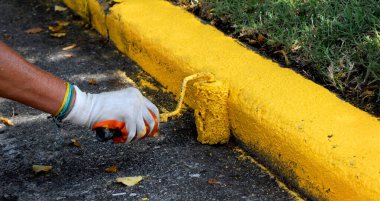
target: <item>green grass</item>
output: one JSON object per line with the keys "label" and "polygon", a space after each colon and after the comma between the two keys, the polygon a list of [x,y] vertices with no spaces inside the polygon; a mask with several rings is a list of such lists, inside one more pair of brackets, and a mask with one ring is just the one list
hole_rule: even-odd
{"label": "green grass", "polygon": [[257,34],[263,34],[266,38],[265,44],[272,47],[281,47],[287,54],[293,65],[302,68],[312,68],[322,75],[325,83],[338,90],[342,95],[346,94],[357,103],[370,102],[377,105],[380,101],[380,0],[274,0],[270,1],[262,0],[180,0],[181,3],[190,4],[198,4],[203,12],[201,15],[206,16],[211,20],[216,18],[226,20],[239,33],[249,30]]}

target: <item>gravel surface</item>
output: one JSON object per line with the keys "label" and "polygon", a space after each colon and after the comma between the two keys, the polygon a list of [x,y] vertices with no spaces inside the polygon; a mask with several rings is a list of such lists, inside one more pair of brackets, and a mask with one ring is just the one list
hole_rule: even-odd
{"label": "gravel surface", "polygon": [[[102,143],[97,141],[93,131],[66,123],[60,129],[54,125],[48,115],[29,107],[0,98],[0,115],[9,118],[15,125],[10,128],[0,123],[0,200],[180,200],[294,200],[288,192],[277,185],[274,178],[249,161],[238,159],[239,153],[235,152],[236,144],[232,142],[223,146],[214,146],[202,145],[196,141],[196,131],[192,114],[188,111],[180,118],[161,125],[161,136],[128,144],[116,145],[110,142]],[[54,1],[40,0],[13,0],[0,0],[1,15],[0,22],[0,39],[15,49],[29,61],[54,74],[77,85],[84,91],[95,93],[123,88],[135,84],[162,110],[173,110],[176,102],[171,94],[164,92],[157,82],[132,61],[118,52],[111,43],[86,26],[80,19],[69,11],[58,12],[54,11]],[[55,26],[55,20],[69,21],[70,25],[65,28],[67,35],[62,38],[51,37],[47,26]],[[127,187],[115,181],[116,177],[128,177],[130,176],[144,176],[143,180],[135,186]],[[53,170],[47,173],[33,174],[32,165],[53,165]],[[125,83],[114,73],[118,69],[124,70],[132,81]],[[120,169],[115,173],[106,173],[105,169],[114,164]],[[28,34],[25,30],[39,27],[44,30],[38,33]],[[77,147],[71,144],[71,139],[77,139],[81,145]],[[65,51],[61,49],[75,43],[75,48]],[[147,82],[159,87],[159,91],[148,86]]]}

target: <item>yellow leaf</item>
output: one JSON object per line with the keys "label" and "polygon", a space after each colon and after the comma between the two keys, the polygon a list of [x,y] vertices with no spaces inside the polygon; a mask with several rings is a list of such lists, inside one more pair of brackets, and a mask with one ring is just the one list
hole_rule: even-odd
{"label": "yellow leaf", "polygon": [[76,44],[72,44],[72,45],[67,46],[61,49],[64,51],[66,51],[72,49],[76,47]]}
{"label": "yellow leaf", "polygon": [[53,32],[59,32],[63,30],[63,26],[58,26],[60,25],[56,26],[48,26],[48,29]]}
{"label": "yellow leaf", "polygon": [[141,198],[143,201],[149,200],[149,198],[145,197]]}
{"label": "yellow leaf", "polygon": [[42,172],[45,172],[46,173],[52,170],[53,167],[51,166],[33,165],[32,167],[32,171],[33,170],[35,174]]}
{"label": "yellow leaf", "polygon": [[106,172],[111,173],[116,173],[118,170],[118,168],[115,164],[105,169]]}
{"label": "yellow leaf", "polygon": [[79,141],[80,140],[73,138],[75,139],[71,139],[71,143],[72,145],[77,147],[81,147],[81,145]]}
{"label": "yellow leaf", "polygon": [[125,177],[117,178],[116,181],[121,183],[125,185],[130,187],[135,185],[140,182],[143,178],[142,176],[136,176],[134,177]]}
{"label": "yellow leaf", "polygon": [[9,119],[4,117],[0,117],[0,121],[7,126],[14,126],[14,125]]}
{"label": "yellow leaf", "polygon": [[124,1],[122,0],[113,0],[114,3],[122,3]]}
{"label": "yellow leaf", "polygon": [[65,37],[66,35],[66,33],[51,33],[50,36],[58,38]]}
{"label": "yellow leaf", "polygon": [[71,22],[63,21],[56,21],[57,25],[62,26],[64,27],[69,25],[70,23]]}
{"label": "yellow leaf", "polygon": [[43,29],[39,27],[34,27],[36,28],[32,28],[25,30],[25,33],[30,34],[41,33],[39,32],[45,31]]}
{"label": "yellow leaf", "polygon": [[68,10],[67,9],[67,8],[57,5],[55,5],[54,8],[54,10],[60,12]]}

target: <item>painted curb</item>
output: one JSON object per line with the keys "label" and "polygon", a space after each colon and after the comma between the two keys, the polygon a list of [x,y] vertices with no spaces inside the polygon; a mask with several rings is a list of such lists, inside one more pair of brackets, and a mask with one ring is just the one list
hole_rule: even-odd
{"label": "painted curb", "polygon": [[[229,84],[230,92],[228,101],[230,126],[236,138],[240,140],[268,167],[301,193],[311,198],[323,200],[377,200],[380,196],[380,124],[379,120],[341,100],[322,87],[304,78],[291,70],[283,68],[253,52],[209,25],[204,24],[188,12],[163,0],[125,0],[109,8],[98,0],[64,0],[67,5],[92,23],[99,32],[113,41],[119,50],[127,54],[171,91],[178,94],[182,79],[188,75],[200,72],[212,72],[216,78]],[[190,105],[194,105],[194,96],[186,99]]]}

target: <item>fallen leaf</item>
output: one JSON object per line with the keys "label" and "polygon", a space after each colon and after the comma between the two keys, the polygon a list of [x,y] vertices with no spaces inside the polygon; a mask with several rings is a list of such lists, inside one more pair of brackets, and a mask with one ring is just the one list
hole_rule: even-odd
{"label": "fallen leaf", "polygon": [[274,53],[278,53],[282,54],[285,60],[286,65],[289,65],[289,60],[285,51],[283,50],[277,50],[279,51],[275,51]]}
{"label": "fallen leaf", "polygon": [[3,37],[5,40],[8,40],[12,38],[12,36],[8,34],[4,34]]}
{"label": "fallen leaf", "polygon": [[301,45],[297,43],[294,43],[291,47],[291,51],[294,52],[295,52],[301,48]]}
{"label": "fallen leaf", "polygon": [[50,36],[58,38],[61,38],[66,36],[66,33],[51,33]]}
{"label": "fallen leaf", "polygon": [[91,85],[97,85],[97,81],[94,79],[90,79],[89,81],[88,79],[88,84]]}
{"label": "fallen leaf", "polygon": [[130,187],[135,185],[140,182],[143,178],[142,176],[136,176],[134,177],[125,177],[117,178],[116,181],[121,183],[125,185]]}
{"label": "fallen leaf", "polygon": [[106,172],[110,173],[114,173],[118,172],[118,168],[114,163],[113,165],[105,169]]}
{"label": "fallen leaf", "polygon": [[66,7],[58,6],[60,5],[55,5],[54,8],[54,10],[60,12],[65,11],[68,9]]}
{"label": "fallen leaf", "polygon": [[32,28],[25,30],[25,33],[30,34],[40,33],[41,32],[45,30],[40,27],[35,27],[33,28]]}
{"label": "fallen leaf", "polygon": [[71,145],[78,147],[81,147],[80,141],[78,139],[74,138],[75,139],[71,139]]}
{"label": "fallen leaf", "polygon": [[215,179],[209,179],[208,182],[208,184],[223,184],[221,182]]}
{"label": "fallen leaf", "polygon": [[149,200],[149,198],[145,197],[141,198],[143,201]]}
{"label": "fallen leaf", "polygon": [[257,39],[260,45],[262,45],[264,43],[264,39],[265,39],[263,35],[262,34],[258,34]]}
{"label": "fallen leaf", "polygon": [[73,56],[73,54],[64,54],[63,56],[66,58],[72,58]]}
{"label": "fallen leaf", "polygon": [[9,119],[4,117],[0,117],[0,121],[7,126],[14,126],[14,125]]}
{"label": "fallen leaf", "polygon": [[32,167],[32,171],[33,170],[35,174],[42,172],[46,173],[52,170],[53,167],[51,166],[33,165]]}
{"label": "fallen leaf", "polygon": [[64,27],[69,25],[70,23],[71,22],[63,21],[56,21],[56,24],[60,26],[63,26]]}
{"label": "fallen leaf", "polygon": [[52,32],[56,32],[54,33],[58,32],[61,32],[62,31],[64,27],[59,25],[57,26],[48,26],[48,29]]}
{"label": "fallen leaf", "polygon": [[64,51],[66,51],[72,49],[76,47],[76,44],[72,44],[72,45],[67,46],[61,49]]}

